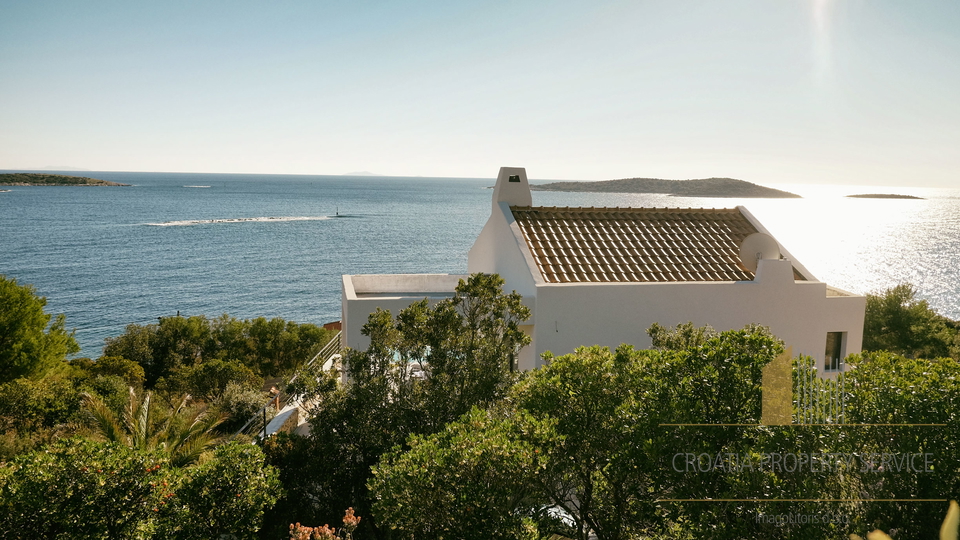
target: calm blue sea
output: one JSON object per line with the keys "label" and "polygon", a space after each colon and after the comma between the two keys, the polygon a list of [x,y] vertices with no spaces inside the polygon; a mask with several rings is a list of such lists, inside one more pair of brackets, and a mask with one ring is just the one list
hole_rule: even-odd
{"label": "calm blue sea", "polygon": [[[125,188],[63,187],[4,187],[0,197],[0,273],[36,288],[47,300],[48,313],[65,313],[86,356],[99,356],[105,337],[119,335],[128,323],[146,324],[172,314],[216,316],[225,313],[240,318],[279,317],[300,322],[323,323],[339,319],[342,273],[465,273],[467,252],[490,213],[493,179],[86,172],[79,174],[133,185]],[[960,320],[960,191],[913,188],[772,185],[804,195],[804,199],[699,199],[641,195],[534,192],[534,204],[548,206],[732,207],[742,203],[761,220],[790,252],[822,281],[861,294],[908,281],[941,313]],[[844,194],[881,192],[919,195],[925,200],[848,199]]]}

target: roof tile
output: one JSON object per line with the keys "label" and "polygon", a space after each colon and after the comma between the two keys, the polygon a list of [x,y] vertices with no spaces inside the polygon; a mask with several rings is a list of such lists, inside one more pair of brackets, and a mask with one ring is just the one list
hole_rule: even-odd
{"label": "roof tile", "polygon": [[[753,279],[754,274],[743,267],[739,259],[739,247],[744,238],[758,230],[738,209],[624,208],[527,207],[510,207],[545,281],[553,283],[580,282],[740,281]],[[795,272],[797,279],[804,278]]]}

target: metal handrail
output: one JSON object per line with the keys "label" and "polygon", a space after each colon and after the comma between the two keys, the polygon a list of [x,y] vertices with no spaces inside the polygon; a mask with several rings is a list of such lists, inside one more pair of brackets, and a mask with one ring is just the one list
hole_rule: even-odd
{"label": "metal handrail", "polygon": [[[257,431],[265,431],[267,424],[266,413],[268,408],[275,407],[279,410],[286,406],[293,400],[300,397],[292,394],[284,396],[282,389],[278,394],[271,396],[264,406],[259,409],[251,417],[231,438],[235,438],[241,434],[248,434],[254,430],[252,425],[262,420],[262,425],[258,426]],[[341,352],[341,332],[339,330],[328,343],[313,357],[309,361],[305,363],[304,367],[313,367],[317,360],[322,358],[324,363],[325,362]],[[297,371],[281,386],[285,387],[294,382],[302,369]]]}

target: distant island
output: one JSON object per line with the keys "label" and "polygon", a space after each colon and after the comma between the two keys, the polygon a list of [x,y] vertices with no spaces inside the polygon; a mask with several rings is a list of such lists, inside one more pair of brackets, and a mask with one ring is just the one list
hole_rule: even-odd
{"label": "distant island", "polygon": [[129,184],[124,184],[86,177],[53,174],[31,173],[9,173],[5,174],[0,174],[0,185],[31,186],[129,186]]}
{"label": "distant island", "polygon": [[741,180],[729,178],[717,178],[682,180],[672,180],[645,178],[631,178],[590,182],[556,182],[530,186],[531,190],[544,191],[589,192],[634,193],[655,193],[686,197],[716,197],[721,198],[732,197],[769,198],[800,198],[800,196],[792,193],[762,186]]}
{"label": "distant island", "polygon": [[882,199],[907,199],[922,200],[924,198],[910,195],[890,194],[856,194],[854,195],[848,195],[847,198],[859,198]]}

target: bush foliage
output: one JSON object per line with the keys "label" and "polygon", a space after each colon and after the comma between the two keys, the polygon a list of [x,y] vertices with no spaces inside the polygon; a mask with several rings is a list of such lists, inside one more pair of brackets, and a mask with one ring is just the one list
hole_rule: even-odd
{"label": "bush foliage", "polygon": [[45,313],[46,298],[37,296],[31,285],[18,285],[17,281],[0,274],[0,384],[24,377],[38,377],[63,363],[67,355],[78,352],[79,347],[73,337],[65,328],[65,316],[61,314],[54,317]]}
{"label": "bush foliage", "polygon": [[362,331],[372,339],[367,351],[349,351],[344,359],[347,381],[344,385],[319,384],[307,398],[316,405],[310,410],[312,430],[309,438],[284,437],[265,446],[270,462],[290,472],[281,473],[288,493],[270,517],[270,533],[281,535],[291,522],[334,523],[347,503],[365,517],[358,533],[366,537],[384,537],[390,528],[370,513],[372,501],[367,486],[372,468],[388,450],[405,446],[409,435],[436,433],[476,406],[488,407],[506,396],[517,375],[512,372],[512,359],[529,340],[518,327],[530,315],[517,293],[503,294],[500,276],[477,274],[459,284],[454,297],[430,307],[426,301],[416,302],[393,317],[387,310],[374,312]]}
{"label": "bush foliage", "polygon": [[179,370],[216,360],[240,363],[260,378],[288,374],[319,351],[334,336],[332,332],[312,324],[300,324],[277,318],[271,319],[260,318],[243,321],[224,315],[213,320],[202,316],[182,317],[164,317],[156,324],[144,325],[130,324],[123,335],[108,339],[103,355],[121,357],[134,362],[144,369],[146,387],[152,388],[162,378],[175,376]]}
{"label": "bush foliage", "polygon": [[[960,364],[950,359],[920,360],[887,353],[866,353],[847,360],[857,367],[840,380],[820,381],[815,391],[845,394],[847,426],[815,425],[761,426],[762,368],[783,351],[782,343],[760,326],[699,336],[681,325],[674,336],[663,335],[661,350],[639,351],[624,345],[615,351],[589,346],[551,361],[519,382],[495,410],[471,412],[436,435],[417,435],[382,458],[371,481],[375,517],[395,528],[394,537],[479,537],[473,527],[454,528],[491,512],[500,518],[495,531],[480,529],[493,538],[546,538],[556,534],[566,538],[613,540],[648,538],[840,538],[877,529],[909,531],[907,538],[935,538],[946,509],[943,499],[956,497],[959,488],[960,452],[956,413],[960,389]],[[763,456],[832,454],[856,456],[856,467],[818,467],[800,471],[758,466]],[[905,471],[893,467],[888,456],[933,455],[932,469]],[[707,470],[676,468],[676,455],[709,459]],[[798,515],[841,518],[778,523],[763,516]],[[730,468],[729,455],[754,459],[757,467]],[[486,496],[493,485],[504,490],[491,499]],[[800,358],[795,365],[802,371],[810,359]],[[415,506],[424,512],[404,511]]]}
{"label": "bush foliage", "polygon": [[[868,296],[863,353],[846,359],[852,371],[816,382],[795,398],[793,426],[761,426],[764,368],[783,351],[783,343],[759,325],[723,332],[686,325],[649,328],[653,349],[585,347],[561,357],[545,356],[545,366],[525,374],[514,373],[514,359],[529,339],[518,327],[529,315],[518,294],[504,294],[498,276],[474,275],[460,284],[454,297],[431,306],[423,300],[396,314],[378,310],[362,329],[372,339],[369,349],[344,353],[345,383],[337,373],[317,373],[292,389],[310,406],[311,435],[277,435],[258,445],[224,442],[224,427],[241,423],[264,399],[257,386],[264,376],[289,374],[327,342],[331,334],[317,327],[273,319],[168,317],[153,325],[133,325],[108,343],[100,360],[65,359],[74,346],[60,316],[52,321],[32,289],[3,278],[0,286],[0,422],[0,530],[5,538],[283,538],[295,523],[338,523],[347,505],[364,517],[353,537],[367,539],[455,538],[616,540],[683,538],[841,538],[879,528],[900,530],[898,537],[935,538],[948,499],[960,492],[960,376],[958,324],[934,312],[908,285]],[[751,458],[789,455],[855,455],[862,467],[831,466],[802,474],[767,467],[732,469],[724,456]],[[843,416],[823,413],[823,422],[800,424],[802,404],[843,396]],[[904,474],[888,456],[933,455],[933,465]],[[779,523],[759,518],[790,514],[819,515],[844,515],[845,521]],[[709,470],[676,470],[677,456],[709,456]],[[813,371],[811,358],[794,358],[795,386]]]}
{"label": "bush foliage", "polygon": [[939,314],[929,306],[926,300],[917,299],[917,290],[910,284],[901,284],[879,293],[867,295],[863,342],[863,351],[886,351],[912,358],[928,358],[951,357],[960,361],[960,323]]}
{"label": "bush foliage", "polygon": [[201,465],[186,469],[174,467],[158,451],[144,451],[116,443],[101,443],[78,438],[60,440],[46,450],[20,456],[0,470],[0,528],[9,539],[100,539],[155,538],[201,539],[228,537],[244,539],[255,538],[264,510],[275,502],[279,489],[276,471],[263,463],[263,454],[258,447],[248,444],[232,443],[219,447],[211,460]]}

